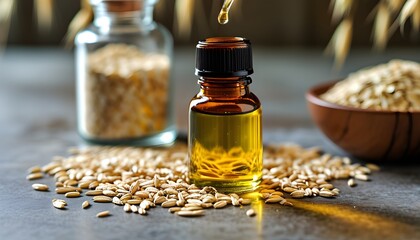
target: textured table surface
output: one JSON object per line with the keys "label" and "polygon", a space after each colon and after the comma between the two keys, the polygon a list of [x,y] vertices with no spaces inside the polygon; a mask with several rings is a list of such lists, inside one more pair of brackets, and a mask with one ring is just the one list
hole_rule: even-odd
{"label": "textured table surface", "polygon": [[[75,132],[74,67],[72,54],[59,49],[38,49],[10,48],[0,58],[0,239],[305,239],[420,239],[420,165],[381,165],[381,171],[373,173],[371,182],[363,182],[354,188],[348,188],[345,181],[334,181],[335,185],[341,189],[341,195],[335,199],[314,198],[301,200],[293,200],[295,207],[257,204],[252,206],[259,213],[254,219],[245,216],[246,208],[229,207],[220,211],[214,210],[207,211],[204,217],[190,219],[177,217],[160,208],[153,209],[146,217],[135,214],[125,214],[120,207],[109,204],[95,204],[88,211],[80,209],[80,204],[86,198],[68,199],[68,210],[60,211],[51,207],[51,199],[58,196],[53,192],[46,193],[33,191],[30,182],[25,179],[26,171],[30,166],[47,164],[52,156],[65,154],[68,147],[84,144]],[[329,153],[346,155],[326,140],[312,124],[305,106],[304,93],[309,86],[328,80],[335,79],[359,68],[397,58],[420,61],[420,49],[390,50],[383,54],[374,54],[366,50],[353,51],[344,69],[338,74],[331,70],[331,61],[322,56],[322,50],[282,49],[256,49],[254,53],[255,72],[251,88],[262,101],[264,109],[264,139],[266,143],[294,142],[307,146],[320,146]],[[194,53],[190,48],[176,51],[174,68],[176,117],[179,131],[185,134],[187,123],[186,109],[190,98],[197,90],[196,79],[193,73]],[[95,214],[102,210],[110,210],[113,216],[103,219],[96,218]],[[53,189],[54,179],[45,178],[39,181],[48,185]]]}

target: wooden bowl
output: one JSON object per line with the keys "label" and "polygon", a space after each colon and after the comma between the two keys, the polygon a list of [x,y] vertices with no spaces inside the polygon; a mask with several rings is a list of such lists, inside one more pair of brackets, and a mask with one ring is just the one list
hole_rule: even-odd
{"label": "wooden bowl", "polygon": [[343,106],[331,103],[321,99],[319,96],[324,93],[337,82],[330,82],[313,87],[306,94],[309,110],[314,121],[321,130],[332,142],[353,156],[367,160],[374,161],[385,161],[420,160],[420,112],[401,112],[370,110]]}

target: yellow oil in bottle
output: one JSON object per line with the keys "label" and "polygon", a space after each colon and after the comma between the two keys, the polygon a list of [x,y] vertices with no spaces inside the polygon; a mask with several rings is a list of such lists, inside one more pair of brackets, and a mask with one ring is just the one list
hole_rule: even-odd
{"label": "yellow oil in bottle", "polygon": [[227,24],[229,20],[229,12],[232,5],[234,1],[235,0],[225,0],[223,4],[220,12],[218,16],[218,20],[219,24]]}
{"label": "yellow oil in bottle", "polygon": [[262,112],[260,107],[250,112],[233,114],[214,114],[202,113],[192,109],[190,111],[189,154],[190,158],[189,175],[191,181],[199,186],[215,186],[219,191],[226,192],[242,192],[254,190],[261,180],[262,174],[262,153],[263,155],[261,118]]}

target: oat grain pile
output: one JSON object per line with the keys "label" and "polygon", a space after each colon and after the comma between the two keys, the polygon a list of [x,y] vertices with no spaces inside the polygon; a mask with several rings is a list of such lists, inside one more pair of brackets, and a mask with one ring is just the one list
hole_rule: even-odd
{"label": "oat grain pile", "polygon": [[[38,176],[27,180],[35,180],[46,175],[54,176],[56,188],[55,192],[66,198],[79,197],[90,197],[94,203],[111,203],[122,206],[122,210],[129,213],[136,213],[144,215],[153,208],[157,206],[168,208],[168,212],[184,217],[202,216],[208,208],[220,209],[230,205],[237,206],[248,205],[257,200],[235,194],[224,194],[209,186],[201,188],[187,182],[187,147],[181,143],[169,148],[162,149],[154,148],[115,147],[101,147],[71,148],[69,157],[54,157],[53,161],[42,167],[34,167],[29,170],[29,176]],[[286,198],[322,197],[333,198],[340,194],[340,190],[334,187],[330,181],[337,179],[346,179],[351,187],[355,186],[358,180],[367,181],[372,170],[379,170],[376,165],[369,164],[365,166],[358,164],[352,164],[349,158],[321,154],[318,148],[305,149],[297,145],[282,145],[278,146],[266,146],[264,154],[264,162],[263,179],[257,192],[258,198],[269,204],[276,204],[288,206],[294,205]],[[64,199],[52,199],[52,205],[58,209],[64,209],[68,206]],[[48,191],[48,186],[41,184],[34,184],[33,188],[38,191]],[[251,217],[258,214],[248,208],[243,213]],[[88,209],[91,203],[85,200],[79,208]],[[109,212],[97,213],[97,217],[105,217],[110,216]]]}
{"label": "oat grain pile", "polygon": [[365,109],[398,111],[402,112],[413,111],[420,111],[420,64],[415,62],[400,60],[393,60],[388,63],[361,70],[350,75],[344,80],[339,82],[332,88],[320,97],[324,100],[341,105]]}

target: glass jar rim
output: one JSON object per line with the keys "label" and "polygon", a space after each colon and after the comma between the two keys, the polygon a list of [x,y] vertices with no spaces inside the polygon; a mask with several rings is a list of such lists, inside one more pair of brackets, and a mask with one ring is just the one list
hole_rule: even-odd
{"label": "glass jar rim", "polygon": [[106,9],[106,11],[113,12],[124,12],[137,11],[141,10],[146,6],[154,5],[160,0],[89,0],[90,5],[94,7],[98,7],[102,9]]}

